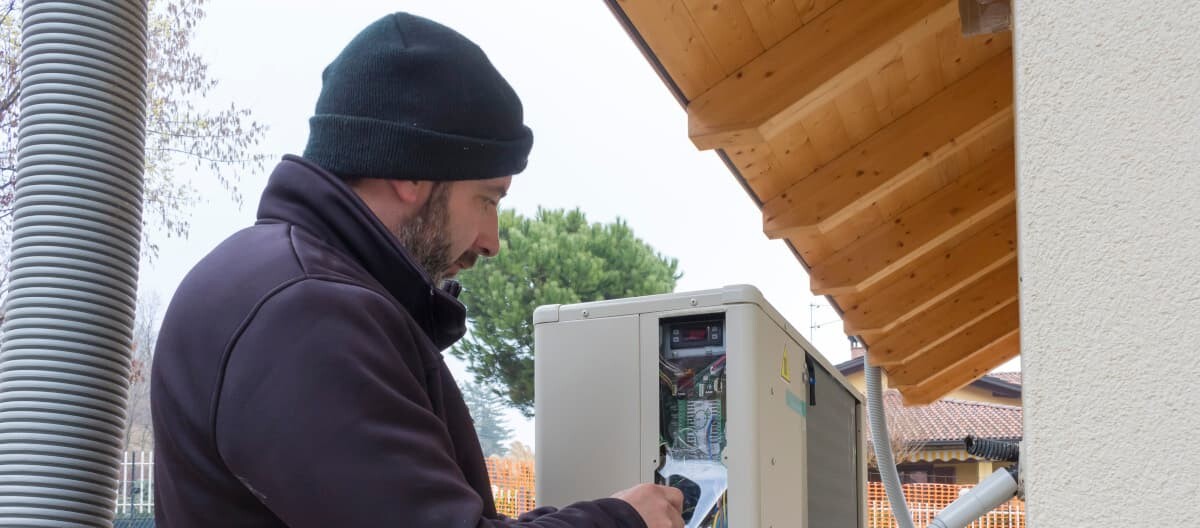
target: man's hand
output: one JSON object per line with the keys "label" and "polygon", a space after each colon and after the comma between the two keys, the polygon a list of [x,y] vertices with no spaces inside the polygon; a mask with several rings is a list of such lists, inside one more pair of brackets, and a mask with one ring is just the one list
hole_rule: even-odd
{"label": "man's hand", "polygon": [[683,495],[681,491],[672,487],[650,484],[642,484],[614,494],[613,498],[621,499],[632,505],[645,522],[648,528],[684,528],[684,523],[682,517]]}

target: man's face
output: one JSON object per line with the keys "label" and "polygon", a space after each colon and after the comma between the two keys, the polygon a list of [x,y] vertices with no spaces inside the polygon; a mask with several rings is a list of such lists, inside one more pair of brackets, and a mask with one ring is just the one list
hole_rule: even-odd
{"label": "man's face", "polygon": [[498,206],[511,184],[511,176],[499,178],[440,183],[435,184],[426,202],[409,221],[397,227],[395,234],[436,284],[443,280],[455,277],[459,271],[472,267],[480,256],[493,257],[499,252],[498,227]]}

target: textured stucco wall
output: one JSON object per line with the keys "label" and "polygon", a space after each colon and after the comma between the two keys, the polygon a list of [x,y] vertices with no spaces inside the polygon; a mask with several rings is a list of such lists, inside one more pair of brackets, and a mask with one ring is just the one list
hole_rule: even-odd
{"label": "textured stucco wall", "polygon": [[1200,371],[1200,1],[1131,2],[1127,0],[1051,1],[1017,1],[1015,21],[1019,235],[1025,423],[1028,512],[1032,528],[1123,526],[1194,526],[1200,518],[1200,448],[1200,392],[1194,387]]}

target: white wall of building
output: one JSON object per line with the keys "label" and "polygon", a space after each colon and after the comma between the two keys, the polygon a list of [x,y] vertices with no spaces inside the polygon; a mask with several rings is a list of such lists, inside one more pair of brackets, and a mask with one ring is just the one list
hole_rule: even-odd
{"label": "white wall of building", "polygon": [[1041,2],[1018,0],[1015,15],[1019,236],[1026,447],[1024,453],[1030,526],[1037,528],[1080,526],[1186,526],[1200,518],[1200,451],[1195,444],[1200,436],[1200,220],[1200,4],[1192,0],[1145,2],[1102,0]]}

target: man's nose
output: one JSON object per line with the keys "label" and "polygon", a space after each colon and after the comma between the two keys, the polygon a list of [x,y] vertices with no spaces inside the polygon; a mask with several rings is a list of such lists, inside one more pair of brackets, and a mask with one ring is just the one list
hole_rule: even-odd
{"label": "man's nose", "polygon": [[498,237],[498,233],[481,236],[476,243],[476,250],[482,257],[494,257],[499,253],[500,247]]}

